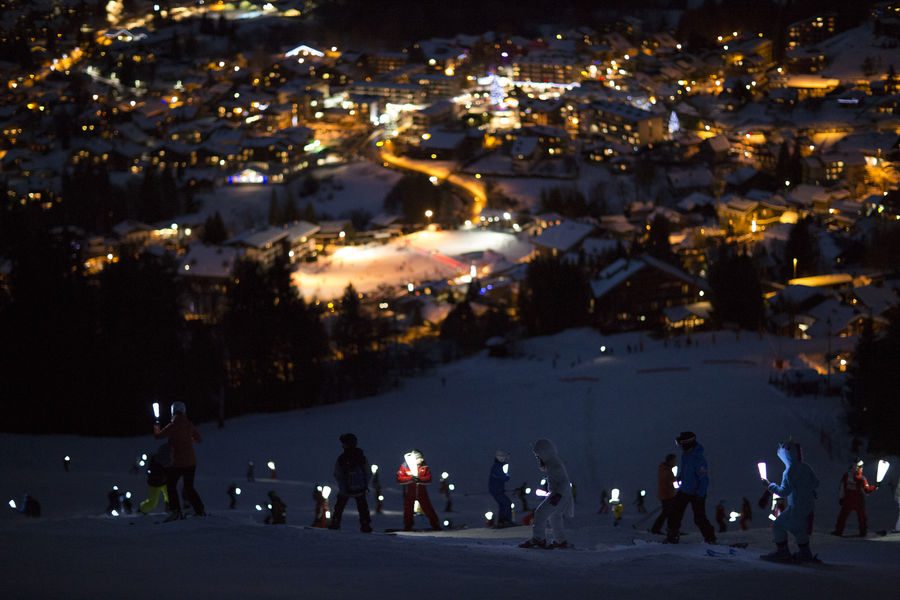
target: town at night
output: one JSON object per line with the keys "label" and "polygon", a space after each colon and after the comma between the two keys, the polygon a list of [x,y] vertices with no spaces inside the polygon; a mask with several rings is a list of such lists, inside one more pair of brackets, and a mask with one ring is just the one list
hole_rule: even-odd
{"label": "town at night", "polygon": [[340,598],[418,594],[434,598],[758,597],[773,594],[815,599],[895,594],[900,584],[900,112],[900,2],[864,0],[521,0],[509,4],[467,0],[0,0],[0,501],[0,571],[10,598]]}

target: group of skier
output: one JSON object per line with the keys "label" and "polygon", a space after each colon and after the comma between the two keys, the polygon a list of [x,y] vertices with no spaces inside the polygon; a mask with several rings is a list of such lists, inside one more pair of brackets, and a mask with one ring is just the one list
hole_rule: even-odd
{"label": "group of skier", "polygon": [[[666,543],[678,544],[685,512],[690,506],[694,522],[707,543],[716,544],[716,532],[706,515],[706,499],[709,486],[709,473],[703,447],[693,432],[684,431],[675,440],[681,451],[680,462],[675,454],[668,454],[658,467],[657,495],[662,507],[649,531],[660,535],[666,524]],[[187,416],[184,402],[171,404],[171,422],[165,427],[154,424],[154,437],[167,440],[149,459],[147,469],[148,497],[140,504],[139,511],[145,514],[154,509],[162,496],[169,512],[166,522],[183,518],[177,485],[183,479],[183,496],[197,515],[205,515],[204,505],[193,484],[196,471],[194,444],[202,439]],[[785,500],[773,524],[775,551],[762,557],[769,560],[814,561],[809,545],[819,481],[812,469],[803,460],[802,449],[795,441],[778,444],[776,453],[785,466],[780,484],[763,479],[767,494],[775,494]],[[569,548],[564,519],[574,516],[574,498],[572,481],[553,441],[541,438],[534,442],[532,450],[544,477],[545,489],[537,494],[545,496],[531,516],[532,536],[519,546],[526,548]],[[372,532],[367,495],[377,468],[370,466],[354,434],[345,432],[339,439],[343,450],[336,460],[333,473],[337,486],[337,498],[327,526],[332,529],[340,529],[345,506],[352,497],[356,503],[361,532]],[[433,531],[443,527],[428,495],[427,486],[432,482],[432,473],[421,451],[414,449],[406,454],[396,473],[396,480],[403,488],[403,530],[412,530],[416,511],[423,513]],[[865,496],[875,491],[879,485],[870,485],[863,473],[863,461],[858,461],[852,470],[842,477],[840,491],[841,509],[833,535],[841,535],[850,512],[858,513],[860,536],[867,533]],[[489,473],[488,492],[498,504],[497,519],[491,524],[499,528],[513,526],[512,505],[505,486],[509,480],[509,453],[498,449]],[[276,524],[285,522],[286,506],[272,491],[269,501],[272,513],[267,522]],[[750,518],[749,501],[744,497],[741,514],[743,529]],[[799,551],[792,555],[788,549],[788,535],[794,535]],[[716,520],[722,525],[724,508],[718,508]],[[643,505],[643,495],[639,495],[638,504]],[[900,489],[898,485],[897,499],[900,504]],[[516,490],[521,499],[525,491]]]}

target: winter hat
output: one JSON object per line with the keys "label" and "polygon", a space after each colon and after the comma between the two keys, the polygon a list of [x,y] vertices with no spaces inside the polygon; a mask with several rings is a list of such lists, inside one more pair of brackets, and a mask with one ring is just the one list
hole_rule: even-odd
{"label": "winter hat", "polygon": [[689,431],[682,431],[679,435],[675,440],[679,446],[685,446],[689,447],[696,443],[696,433]]}
{"label": "winter hat", "polygon": [[172,403],[170,408],[172,416],[178,413],[185,414],[186,416],[186,407],[185,402],[177,401]]}
{"label": "winter hat", "polygon": [[354,448],[357,446],[358,441],[356,436],[352,433],[345,433],[340,436],[339,439],[342,444],[349,447]]}
{"label": "winter hat", "polygon": [[502,463],[508,462],[509,458],[509,453],[503,450],[498,449],[495,454],[496,460]]}

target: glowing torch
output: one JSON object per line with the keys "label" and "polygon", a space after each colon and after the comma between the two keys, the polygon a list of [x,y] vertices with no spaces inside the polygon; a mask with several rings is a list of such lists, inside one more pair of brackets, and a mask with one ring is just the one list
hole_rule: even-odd
{"label": "glowing torch", "polygon": [[611,490],[611,494],[609,502],[612,503],[618,503],[620,500],[620,490],[617,488],[615,488]]}
{"label": "glowing torch", "polygon": [[675,489],[679,489],[681,484],[677,479],[678,475],[678,467],[677,465],[672,467],[673,478],[674,477],[675,477],[675,481],[673,482],[673,486]]}
{"label": "glowing torch", "polygon": [[276,468],[274,461],[268,461],[267,464],[268,469],[269,467],[270,473],[270,478],[273,479],[277,479],[277,475]]}
{"label": "glowing torch", "polygon": [[160,419],[160,414],[159,403],[155,401],[152,405],[153,415],[154,413],[154,419],[156,423],[159,423]]}
{"label": "glowing torch", "polygon": [[729,515],[729,522],[736,522],[737,520],[741,515],[740,513],[733,511],[731,511]]}
{"label": "glowing torch", "polygon": [[876,481],[879,485],[883,481],[890,466],[890,463],[884,460],[878,460]]}
{"label": "glowing torch", "polygon": [[416,455],[412,452],[404,454],[404,458],[411,477],[418,478],[419,468],[417,462]]}
{"label": "glowing torch", "polygon": [[759,475],[761,480],[767,480],[767,466],[765,462],[759,462],[757,465]]}
{"label": "glowing torch", "polygon": [[17,506],[15,500],[11,499],[10,499],[8,504],[11,509],[16,510],[17,510]]}

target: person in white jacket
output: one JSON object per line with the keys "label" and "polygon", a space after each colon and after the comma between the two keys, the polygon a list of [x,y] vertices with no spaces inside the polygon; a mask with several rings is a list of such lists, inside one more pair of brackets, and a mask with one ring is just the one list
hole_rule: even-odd
{"label": "person in white jacket", "polygon": [[[532,538],[519,545],[523,548],[564,548],[568,547],[563,524],[564,516],[574,517],[574,503],[571,483],[565,466],[559,457],[555,445],[549,439],[539,439],[534,443],[533,450],[541,470],[545,472],[548,485],[547,496],[534,512]],[[548,522],[552,529],[553,543],[547,544],[546,529]]]}

